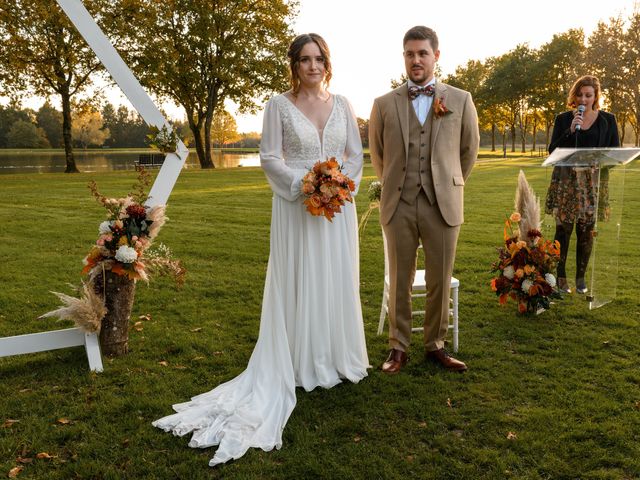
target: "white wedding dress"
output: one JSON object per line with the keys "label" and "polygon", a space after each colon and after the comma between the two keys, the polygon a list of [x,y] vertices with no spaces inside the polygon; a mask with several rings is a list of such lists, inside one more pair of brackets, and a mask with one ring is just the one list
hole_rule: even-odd
{"label": "white wedding dress", "polygon": [[362,174],[362,149],[356,119],[345,97],[334,95],[332,111],[321,134],[287,97],[279,95],[270,100],[266,106],[260,152],[261,164],[273,191],[270,252],[264,291],[259,337],[246,370],[235,378],[184,403],[173,405],[176,413],[153,422],[155,426],[180,436],[193,432],[189,446],[201,448],[220,445],[210,462],[211,466],[241,457],[251,446],[267,451],[281,447],[283,429],[296,403],[295,387],[300,386],[309,391],[317,387],[331,388],[345,379],[355,383],[366,376],[368,364],[359,294],[359,258],[356,209],[354,203],[347,203],[332,221],[307,213],[301,195],[301,179],[315,162],[334,156],[342,165],[343,171],[359,185]]}

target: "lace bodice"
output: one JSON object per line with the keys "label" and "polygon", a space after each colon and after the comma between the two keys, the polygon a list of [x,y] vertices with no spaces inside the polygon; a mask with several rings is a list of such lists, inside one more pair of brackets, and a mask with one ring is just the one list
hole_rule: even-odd
{"label": "lace bodice", "polygon": [[281,115],[283,134],[282,148],[285,164],[295,168],[310,168],[316,161],[335,156],[341,162],[347,139],[347,108],[341,96],[334,96],[333,107],[321,134],[316,128],[298,108],[288,99],[283,94],[273,98]]}
{"label": "lace bodice", "polygon": [[277,95],[269,101],[265,109],[260,154],[262,167],[274,192],[288,200],[296,200],[300,194],[302,176],[317,162],[334,156],[342,166],[343,172],[359,184],[362,173],[362,146],[355,116],[348,101],[340,95],[335,95],[332,110],[321,134],[307,117],[284,95]]}

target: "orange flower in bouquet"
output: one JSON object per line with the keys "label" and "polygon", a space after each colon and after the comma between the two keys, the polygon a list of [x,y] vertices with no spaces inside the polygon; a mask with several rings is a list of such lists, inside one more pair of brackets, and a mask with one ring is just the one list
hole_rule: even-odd
{"label": "orange flower in bouquet", "polygon": [[347,201],[352,203],[353,199],[350,192],[355,191],[355,183],[347,176],[342,173],[340,166],[334,157],[332,157],[323,162],[317,162],[307,174],[302,178],[302,193],[306,197],[303,203],[305,204],[309,213],[315,216],[323,216],[331,222],[335,214],[341,212],[341,208]]}

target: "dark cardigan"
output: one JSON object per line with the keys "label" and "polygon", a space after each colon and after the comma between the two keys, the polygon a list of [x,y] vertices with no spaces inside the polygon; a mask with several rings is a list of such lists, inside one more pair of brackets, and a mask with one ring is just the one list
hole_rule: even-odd
{"label": "dark cardigan", "polygon": [[[571,123],[574,117],[573,111],[568,111],[558,115],[555,120],[554,127],[550,144],[548,148],[550,154],[556,147],[575,148],[576,142],[576,133],[571,133],[570,128]],[[598,111],[598,117],[594,123],[599,129],[599,140],[598,145],[593,145],[593,147],[620,147],[620,142],[616,120],[613,114],[603,111]]]}

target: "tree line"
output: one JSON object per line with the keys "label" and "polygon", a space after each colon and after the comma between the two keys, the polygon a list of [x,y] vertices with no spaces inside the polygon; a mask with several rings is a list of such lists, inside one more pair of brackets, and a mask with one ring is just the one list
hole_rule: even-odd
{"label": "tree line", "polygon": [[[284,0],[188,0],[159,2],[152,0],[94,0],[85,4],[91,14],[144,86],[159,100],[170,100],[184,108],[189,129],[202,168],[214,168],[211,153],[213,146],[212,135],[215,113],[223,110],[226,100],[238,104],[241,113],[254,112],[273,92],[285,89],[287,74],[286,51],[293,34],[289,26],[296,14],[297,3]],[[109,79],[102,65],[56,2],[49,0],[0,0],[0,94],[16,99],[23,95],[57,96],[62,106],[62,143],[65,149],[66,172],[77,172],[73,152],[73,101],[84,96],[99,76]]]}
{"label": "tree line", "polygon": [[[148,146],[147,138],[150,129],[139,114],[123,105],[116,107],[107,101],[100,109],[86,103],[72,108],[72,147],[77,148],[143,148]],[[47,101],[37,110],[22,108],[15,103],[0,107],[0,148],[63,148],[63,113]],[[218,148],[230,145],[245,148],[256,148],[259,144],[260,136],[256,133],[238,134],[235,120],[231,114],[224,110],[220,110],[214,115],[211,134],[212,147]],[[174,121],[169,122],[187,146],[193,145],[193,136],[186,121]]]}
{"label": "tree line", "polygon": [[591,35],[586,39],[582,29],[571,29],[566,32],[554,35],[552,39],[536,50],[524,43],[504,54],[481,61],[472,60],[457,68],[454,73],[444,78],[445,82],[472,92],[478,111],[481,130],[488,132],[494,151],[497,137],[505,143],[510,140],[512,152],[519,142],[522,153],[529,138],[535,151],[539,132],[544,132],[544,142],[548,145],[555,117],[558,113],[567,110],[566,101],[570,87],[579,76],[589,74],[598,76],[601,82],[603,107],[616,115],[623,144],[628,131],[635,137],[626,141],[640,147],[640,11],[636,10],[629,18],[616,17],[599,23]]}
{"label": "tree line", "polygon": [[[284,0],[188,0],[159,2],[151,0],[95,0],[85,5],[142,83],[158,100],[169,100],[185,108],[186,120],[177,132],[194,146],[202,169],[214,167],[210,152],[215,146],[237,140],[257,143],[256,134],[239,140],[230,125],[235,121],[223,108],[227,100],[237,103],[241,113],[253,113],[273,93],[286,89],[287,73],[286,51],[293,34],[289,26],[297,13],[297,3]],[[601,78],[606,108],[617,116],[623,141],[628,130],[632,132],[636,146],[640,141],[640,15],[637,10],[627,20],[620,17],[601,22],[587,40],[581,28],[558,34],[537,50],[523,44],[498,57],[470,61],[442,79],[471,92],[477,105],[481,130],[495,150],[497,138],[510,139],[512,152],[519,142],[523,152],[529,139],[534,149],[542,137],[547,144],[555,115],[564,110],[569,87],[578,76],[589,72]],[[145,136],[144,122],[134,113],[106,105],[87,107],[82,101],[98,77],[109,78],[97,58],[56,3],[49,0],[0,0],[0,93],[17,101],[24,95],[57,96],[63,109],[58,113],[45,109],[54,120],[37,119],[34,113],[24,112],[15,117],[19,123],[12,133],[0,133],[0,144],[30,137],[36,145],[64,146],[68,172],[77,171],[73,155],[74,146],[98,145],[101,134],[104,146],[139,146]],[[45,127],[56,119],[61,124],[60,135]],[[366,144],[367,120],[358,119],[361,134]],[[1,118],[17,114],[5,112],[10,106],[0,111],[0,131],[5,124]]]}

